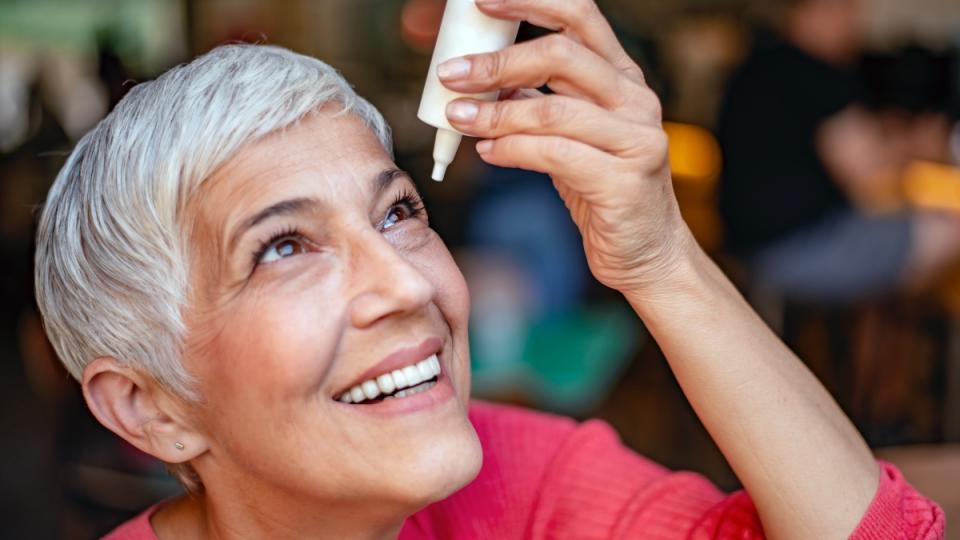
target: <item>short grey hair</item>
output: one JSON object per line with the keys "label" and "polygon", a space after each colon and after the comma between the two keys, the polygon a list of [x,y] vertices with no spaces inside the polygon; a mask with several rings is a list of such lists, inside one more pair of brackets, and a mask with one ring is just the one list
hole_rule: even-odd
{"label": "short grey hair", "polygon": [[39,224],[35,262],[36,296],[47,333],[61,361],[78,381],[88,362],[106,355],[148,374],[181,397],[192,401],[199,398],[181,360],[186,328],[182,314],[189,293],[188,226],[182,222],[187,201],[209,175],[245,145],[284,128],[332,101],[365,122],[392,156],[390,132],[382,116],[370,103],[358,96],[340,74],[325,62],[274,46],[237,44],[218,47],[189,63],[171,69],[153,81],[137,84],[109,115],[79,141],[49,191]]}

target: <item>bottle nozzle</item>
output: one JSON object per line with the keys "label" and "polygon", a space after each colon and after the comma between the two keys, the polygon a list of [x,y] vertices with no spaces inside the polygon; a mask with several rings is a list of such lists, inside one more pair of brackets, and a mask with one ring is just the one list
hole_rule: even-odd
{"label": "bottle nozzle", "polygon": [[436,181],[440,182],[444,179],[445,173],[448,165],[440,162],[435,162],[432,171],[431,178]]}
{"label": "bottle nozzle", "polygon": [[434,166],[432,171],[431,178],[439,182],[443,180],[448,165],[452,162],[461,141],[463,135],[458,132],[441,128],[438,129],[433,152]]}

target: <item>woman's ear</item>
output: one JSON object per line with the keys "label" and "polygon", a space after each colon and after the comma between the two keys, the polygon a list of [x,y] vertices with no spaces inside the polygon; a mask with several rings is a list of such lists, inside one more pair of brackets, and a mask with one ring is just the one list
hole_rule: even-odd
{"label": "woman's ear", "polygon": [[153,379],[123,365],[112,357],[100,357],[88,364],[83,373],[82,386],[84,397],[89,408],[100,423],[137,448],[167,463],[181,463],[197,457],[208,450],[207,438],[186,421],[186,416],[178,405]]}

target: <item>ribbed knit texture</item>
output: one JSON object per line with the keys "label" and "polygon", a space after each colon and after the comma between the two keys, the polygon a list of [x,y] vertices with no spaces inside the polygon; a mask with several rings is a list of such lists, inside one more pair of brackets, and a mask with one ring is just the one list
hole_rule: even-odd
{"label": "ribbed knit texture", "polygon": [[[474,402],[469,413],[485,452],[482,470],[473,482],[455,494],[416,513],[405,522],[398,540],[445,539],[677,539],[746,540],[764,537],[758,515],[748,495],[742,491],[726,495],[698,474],[668,471],[625,448],[609,425],[596,420],[578,424],[569,419],[517,408]],[[945,522],[941,508],[915,491],[892,465],[881,462],[881,479],[877,494],[851,538],[856,540],[943,539]],[[107,536],[107,540],[157,540],[148,523],[156,505]]]}

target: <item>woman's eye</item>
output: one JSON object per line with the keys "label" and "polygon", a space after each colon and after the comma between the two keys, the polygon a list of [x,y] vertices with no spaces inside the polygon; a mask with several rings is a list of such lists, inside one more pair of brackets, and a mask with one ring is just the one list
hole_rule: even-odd
{"label": "woman's eye", "polygon": [[396,205],[389,210],[387,215],[384,219],[382,228],[387,229],[393,226],[400,221],[410,218],[409,213],[402,205]]}
{"label": "woman's eye", "polygon": [[306,249],[302,241],[295,237],[285,237],[273,242],[265,249],[259,260],[260,264],[274,262],[280,259],[304,253]]}
{"label": "woman's eye", "polygon": [[381,230],[385,230],[390,228],[402,221],[423,216],[425,211],[422,200],[414,193],[406,192],[401,194],[389,208],[387,214],[381,223]]}

